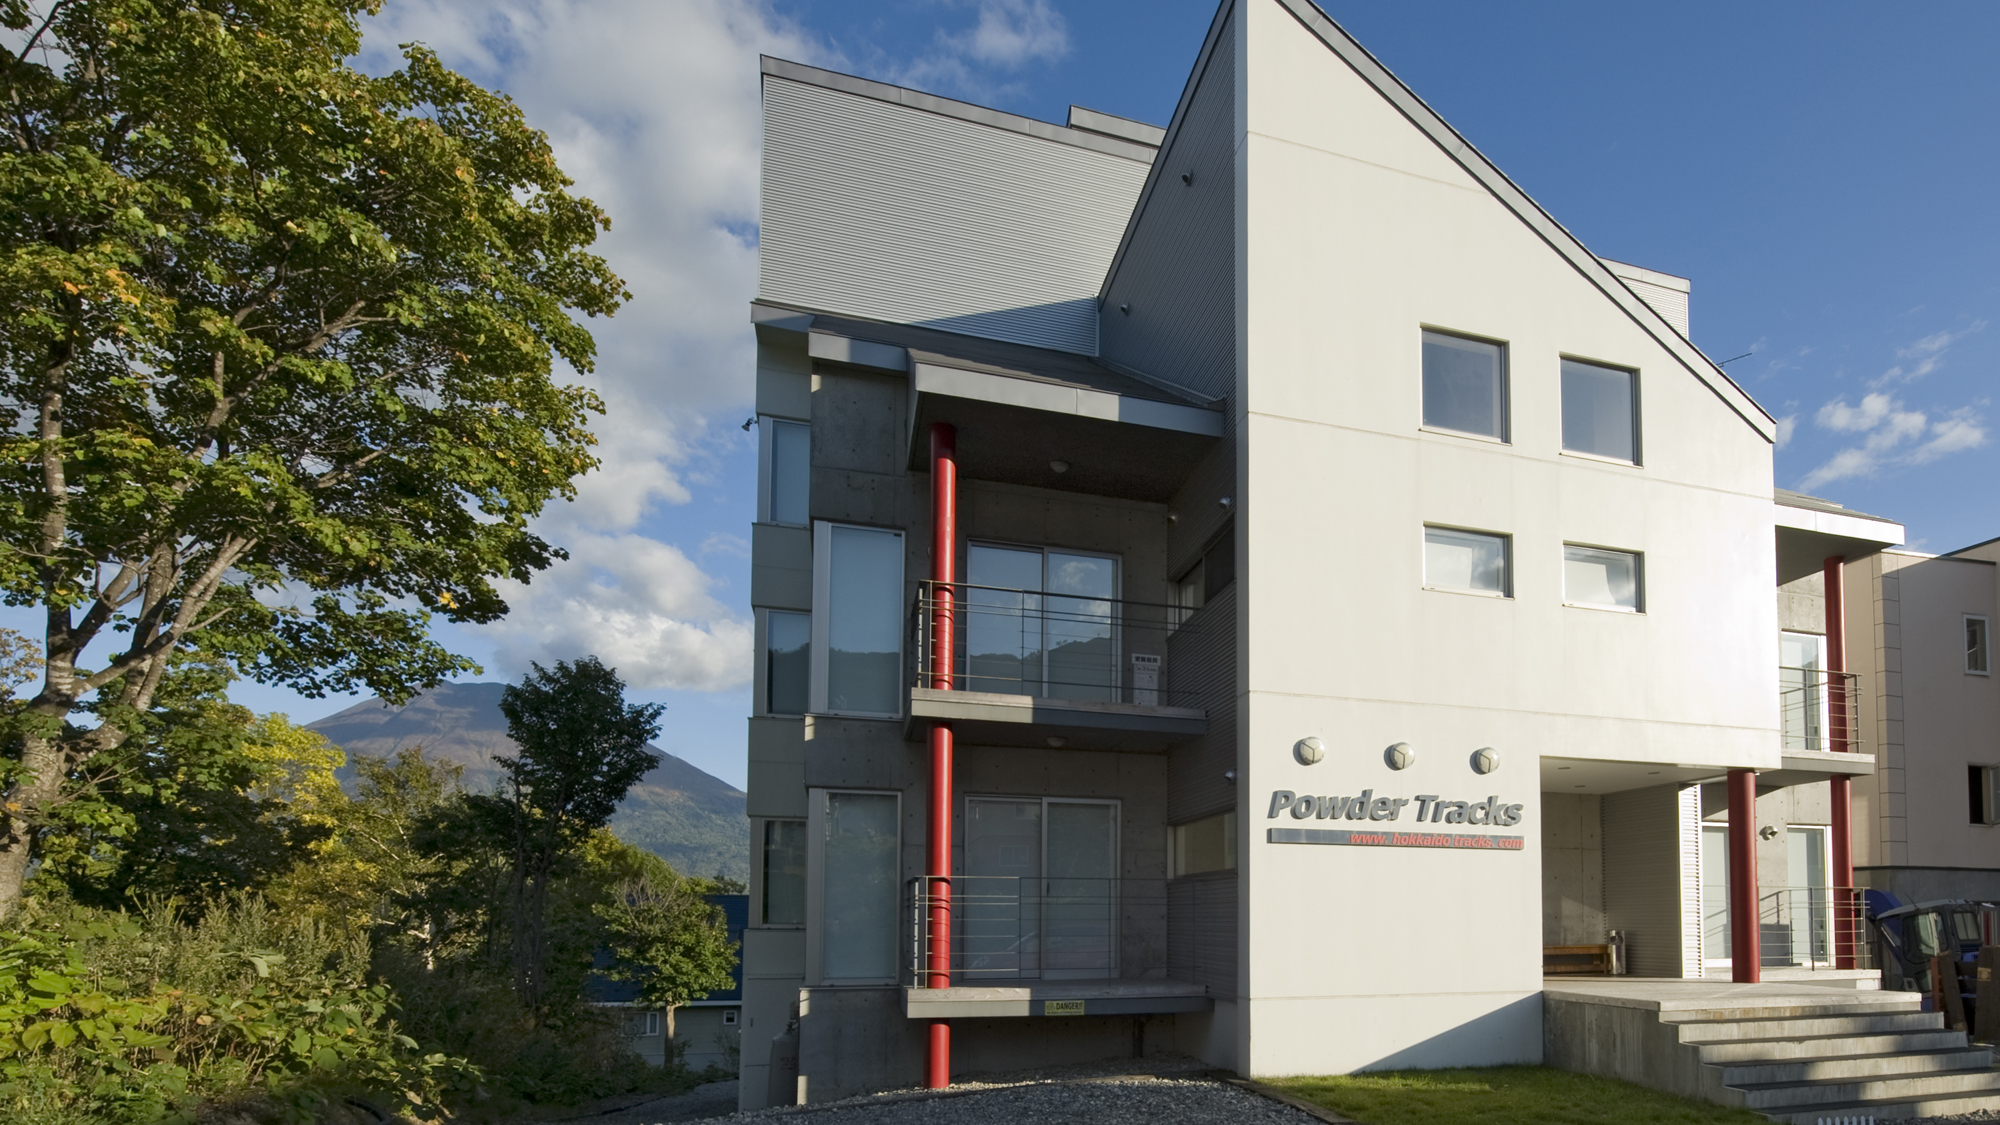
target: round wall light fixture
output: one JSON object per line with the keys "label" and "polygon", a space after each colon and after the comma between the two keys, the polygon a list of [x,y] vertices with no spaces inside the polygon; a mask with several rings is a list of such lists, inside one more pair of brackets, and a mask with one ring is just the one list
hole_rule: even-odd
{"label": "round wall light fixture", "polygon": [[1406,769],[1414,763],[1415,755],[1409,744],[1401,742],[1390,745],[1385,751],[1384,756],[1385,763],[1392,769],[1397,770]]}
{"label": "round wall light fixture", "polygon": [[1500,757],[1497,751],[1490,747],[1485,747],[1476,751],[1471,757],[1471,765],[1475,772],[1482,775],[1491,774],[1499,769]]}
{"label": "round wall light fixture", "polygon": [[1313,765],[1324,759],[1324,747],[1322,742],[1317,736],[1309,736],[1296,742],[1293,751],[1296,760],[1303,765]]}

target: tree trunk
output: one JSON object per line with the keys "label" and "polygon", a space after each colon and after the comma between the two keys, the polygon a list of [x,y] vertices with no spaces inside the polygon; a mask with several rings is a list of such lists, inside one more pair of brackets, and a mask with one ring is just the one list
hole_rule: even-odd
{"label": "tree trunk", "polygon": [[11,917],[21,903],[29,867],[33,858],[38,815],[58,798],[65,775],[63,746],[57,738],[30,736],[23,741],[22,763],[26,776],[6,792],[4,812],[0,812],[0,919]]}

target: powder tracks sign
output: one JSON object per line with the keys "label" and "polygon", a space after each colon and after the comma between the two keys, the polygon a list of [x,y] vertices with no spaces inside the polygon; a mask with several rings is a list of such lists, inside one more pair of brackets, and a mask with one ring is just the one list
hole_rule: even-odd
{"label": "powder tracks sign", "polygon": [[[1377,797],[1371,789],[1352,797],[1300,795],[1288,790],[1277,790],[1272,793],[1266,818],[1275,820],[1288,813],[1293,820],[1399,821],[1408,806],[1415,804],[1414,819],[1420,823],[1514,826],[1522,820],[1522,805],[1503,803],[1497,795],[1475,802],[1445,800],[1434,794],[1421,794],[1411,798]],[[1526,847],[1523,836],[1441,831],[1376,829],[1292,828],[1274,827],[1267,829],[1267,843],[1426,848],[1479,851],[1521,851]]]}

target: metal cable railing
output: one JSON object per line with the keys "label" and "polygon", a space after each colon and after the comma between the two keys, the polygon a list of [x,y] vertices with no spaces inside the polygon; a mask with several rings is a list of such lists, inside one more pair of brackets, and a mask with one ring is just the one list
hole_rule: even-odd
{"label": "metal cable railing", "polygon": [[1780,712],[1782,745],[1785,750],[1856,752],[1862,748],[1858,719],[1858,673],[1834,672],[1816,668],[1780,667]]}
{"label": "metal cable railing", "polygon": [[[1113,978],[1119,976],[1119,939],[1128,914],[1133,911],[1158,912],[1163,926],[1167,899],[1164,880],[1060,877],[952,876],[948,880],[917,876],[906,883],[905,902],[909,922],[910,980],[923,987],[932,971],[931,911],[941,905],[949,916],[951,982],[956,985],[1017,980]],[[931,894],[931,885],[948,882],[948,893]]]}

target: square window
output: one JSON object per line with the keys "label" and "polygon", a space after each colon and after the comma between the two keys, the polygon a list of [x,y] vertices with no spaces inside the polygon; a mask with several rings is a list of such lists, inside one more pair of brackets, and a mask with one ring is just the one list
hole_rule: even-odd
{"label": "square window", "polygon": [[1639,459],[1636,386],[1637,372],[1564,358],[1561,363],[1562,391],[1562,441],[1564,450],[1636,463]]}
{"label": "square window", "polygon": [[734,1009],[728,1009],[724,1011],[722,1023],[726,1026],[735,1026],[738,1022],[738,1011]]}
{"label": "square window", "polygon": [[1425,527],[1424,584],[1430,588],[1505,597],[1510,595],[1509,537],[1440,527]]}
{"label": "square window", "polygon": [[811,618],[809,614],[771,610],[766,614],[766,713],[776,715],[799,715],[807,712],[810,656]]}
{"label": "square window", "polygon": [[1499,344],[1425,330],[1422,335],[1423,425],[1502,440],[1508,440],[1505,347]]}
{"label": "square window", "polygon": [[1568,604],[1638,612],[1641,608],[1642,555],[1634,553],[1571,545],[1564,545],[1564,599]]}
{"label": "square window", "polygon": [[1965,619],[1965,671],[1974,674],[1990,674],[1991,668],[1988,622],[1987,617],[1967,615]]}

